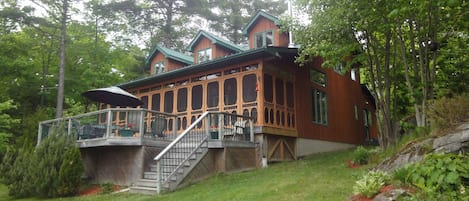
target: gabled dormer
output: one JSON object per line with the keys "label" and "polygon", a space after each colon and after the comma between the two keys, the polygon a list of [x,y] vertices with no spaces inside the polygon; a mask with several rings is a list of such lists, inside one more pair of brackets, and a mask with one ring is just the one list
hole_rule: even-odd
{"label": "gabled dormer", "polygon": [[268,46],[276,46],[287,47],[289,43],[288,33],[283,33],[279,31],[279,24],[280,22],[278,18],[270,14],[263,11],[258,11],[255,16],[251,18],[247,25],[243,28],[243,34],[249,38],[249,47],[252,49]]}
{"label": "gabled dormer", "polygon": [[194,38],[188,47],[189,51],[193,52],[194,59],[194,63],[200,63],[212,60],[218,58],[237,53],[244,51],[243,48],[228,41],[203,30],[200,30]]}
{"label": "gabled dormer", "polygon": [[173,70],[186,66],[193,64],[193,59],[191,56],[160,46],[156,46],[152,53],[148,57],[146,61],[147,65],[150,65],[150,74],[156,74]]}

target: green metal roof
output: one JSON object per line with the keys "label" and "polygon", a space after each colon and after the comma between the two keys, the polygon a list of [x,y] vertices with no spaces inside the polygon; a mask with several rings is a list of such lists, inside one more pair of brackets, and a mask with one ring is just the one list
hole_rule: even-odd
{"label": "green metal roof", "polygon": [[190,56],[183,53],[172,50],[161,46],[157,45],[150,55],[147,57],[146,64],[149,64],[153,58],[154,57],[156,56],[157,52],[161,52],[165,57],[184,63],[189,65],[193,64],[193,57]]}
{"label": "green metal roof", "polygon": [[238,53],[239,52],[245,51],[245,49],[244,48],[233,43],[229,41],[214,35],[210,33],[203,30],[200,30],[191,42],[188,47],[188,48],[192,53],[197,43],[201,38],[203,36],[204,36],[209,39],[213,43],[221,46],[234,51]]}
{"label": "green metal roof", "polygon": [[263,48],[252,49],[242,52],[202,63],[188,66],[174,70],[158,74],[124,83],[117,85],[122,88],[126,89],[164,82],[164,81],[180,77],[202,72],[231,65],[234,65],[246,61],[267,57],[276,57],[280,59],[283,58],[289,58],[293,61],[295,56],[298,52],[298,48],[274,47],[261,47]]}
{"label": "green metal roof", "polygon": [[257,12],[255,16],[251,18],[251,19],[245,27],[243,28],[242,33],[245,35],[247,35],[249,31],[257,20],[261,17],[267,18],[267,19],[272,21],[277,25],[279,25],[279,19],[276,17],[268,13],[261,10]]}

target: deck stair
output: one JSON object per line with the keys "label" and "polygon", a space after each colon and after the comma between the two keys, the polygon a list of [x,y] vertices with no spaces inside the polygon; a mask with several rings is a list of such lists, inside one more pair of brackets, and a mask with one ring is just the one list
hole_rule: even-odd
{"label": "deck stair", "polygon": [[155,159],[156,163],[149,166],[149,171],[143,173],[143,178],[137,181],[134,185],[130,187],[130,193],[157,194],[161,192],[171,191],[175,190],[184,179],[203,158],[207,154],[208,150],[207,132],[203,129],[197,128],[197,124],[204,119],[204,114],[202,117],[197,120],[190,126],[179,136],[168,145]]}

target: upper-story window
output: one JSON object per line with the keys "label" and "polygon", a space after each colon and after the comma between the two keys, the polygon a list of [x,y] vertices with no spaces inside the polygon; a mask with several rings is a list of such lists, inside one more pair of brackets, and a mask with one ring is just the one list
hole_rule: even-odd
{"label": "upper-story window", "polygon": [[154,68],[154,74],[158,74],[164,72],[164,67],[165,69],[164,62],[165,61],[162,61],[155,63]]}
{"label": "upper-story window", "polygon": [[352,80],[357,81],[356,72],[357,74],[356,69],[351,69],[350,75]]}
{"label": "upper-story window", "polygon": [[268,46],[272,46],[274,42],[274,40],[273,31],[271,30],[267,31],[258,33],[255,34],[255,48],[258,48]]}
{"label": "upper-story window", "polygon": [[334,66],[334,71],[341,75],[344,75],[345,71],[345,64],[342,62]]}
{"label": "upper-story window", "polygon": [[315,83],[324,87],[326,87],[327,83],[326,76],[326,74],[322,72],[315,69],[310,69],[310,81]]}
{"label": "upper-story window", "polygon": [[198,63],[206,62],[207,61],[212,60],[212,49],[210,48],[206,48],[208,49],[199,50],[198,53]]}

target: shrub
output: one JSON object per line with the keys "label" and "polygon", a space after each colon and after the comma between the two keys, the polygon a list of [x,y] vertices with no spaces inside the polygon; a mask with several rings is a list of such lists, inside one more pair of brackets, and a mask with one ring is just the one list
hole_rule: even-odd
{"label": "shrub", "polygon": [[26,146],[25,146],[19,150],[17,155],[10,170],[4,173],[4,179],[3,181],[7,186],[9,190],[9,195],[17,197],[26,197],[30,196],[34,194],[34,187],[32,182],[31,182],[34,177],[32,173],[33,168],[32,166],[31,159],[33,155],[32,149]]}
{"label": "shrub", "polygon": [[354,164],[358,164],[363,165],[368,163],[368,160],[370,156],[370,152],[365,148],[362,146],[358,146],[354,151],[352,156],[353,158],[353,162]]}
{"label": "shrub", "polygon": [[420,194],[416,195],[421,199],[426,200],[468,200],[469,196],[467,187],[469,183],[469,155],[442,154],[428,154],[422,162],[410,165],[394,173],[394,178],[398,179],[405,184],[413,186],[420,190]]}
{"label": "shrub", "polygon": [[75,195],[79,192],[81,180],[81,177],[84,171],[83,163],[82,160],[79,148],[72,145],[65,153],[60,167],[59,176],[59,185],[58,192],[60,196],[71,196]]}
{"label": "shrub", "polygon": [[113,187],[114,187],[113,183],[109,182],[105,182],[101,184],[102,192],[100,193],[107,194],[113,192]]}
{"label": "shrub", "polygon": [[370,198],[377,194],[381,188],[385,185],[389,184],[390,180],[390,176],[386,173],[381,171],[372,171],[362,177],[362,179],[358,180],[353,187],[353,192],[356,194],[360,194],[368,198]]}
{"label": "shrub", "polygon": [[6,164],[2,164],[1,171],[11,167],[10,169],[2,173],[3,182],[8,186],[9,194],[15,197],[26,197],[34,195],[41,197],[54,197],[66,195],[71,195],[77,192],[81,175],[83,172],[83,166],[79,151],[75,144],[72,136],[62,135],[59,129],[51,132],[50,134],[35,150],[26,146],[19,150],[17,156],[12,151],[8,156],[3,159]]}
{"label": "shrub", "polygon": [[444,97],[440,99],[434,101],[430,104],[428,116],[430,120],[436,128],[440,128],[444,129],[458,124],[459,123],[464,121],[469,118],[469,94],[462,94],[452,98],[448,98]]}

